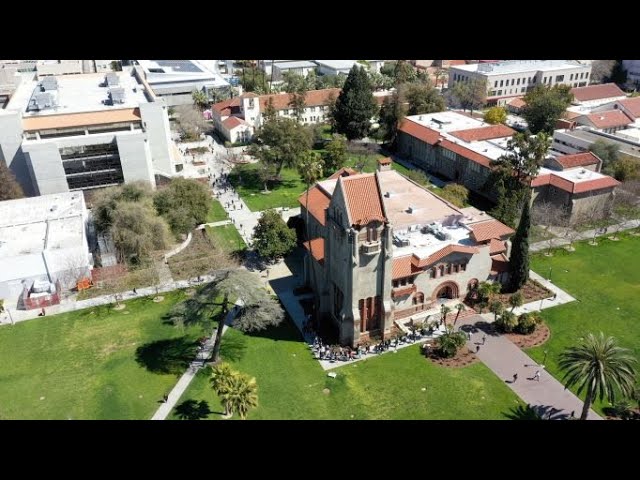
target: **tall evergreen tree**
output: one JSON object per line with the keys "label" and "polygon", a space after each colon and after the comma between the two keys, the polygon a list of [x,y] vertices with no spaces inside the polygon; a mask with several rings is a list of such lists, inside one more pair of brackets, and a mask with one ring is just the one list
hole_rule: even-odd
{"label": "tall evergreen tree", "polygon": [[527,188],[521,218],[512,243],[512,248],[510,260],[511,270],[509,282],[509,289],[514,292],[518,290],[525,284],[529,277],[529,233],[531,220],[530,217],[530,209],[531,193],[530,188]]}
{"label": "tall evergreen tree", "polygon": [[356,64],[352,68],[346,80],[343,88],[336,102],[333,114],[337,132],[345,135],[349,141],[350,140],[366,137],[369,132],[370,126],[370,120],[376,112],[377,107],[373,95],[373,90],[368,76],[366,70]]}
{"label": "tall evergreen tree", "polygon": [[22,198],[24,197],[24,193],[21,187],[17,182],[14,175],[7,166],[4,161],[0,160],[0,201]]}

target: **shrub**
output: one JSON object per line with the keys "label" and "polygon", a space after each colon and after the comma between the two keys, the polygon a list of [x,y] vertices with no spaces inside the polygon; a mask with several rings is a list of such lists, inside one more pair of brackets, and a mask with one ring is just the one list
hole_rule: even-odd
{"label": "shrub", "polygon": [[496,328],[500,331],[504,333],[510,333],[514,331],[518,324],[518,320],[514,314],[510,311],[506,311],[501,315],[499,316],[495,323]]}
{"label": "shrub", "polygon": [[538,323],[538,320],[534,314],[530,313],[523,313],[518,317],[517,324],[514,330],[518,333],[525,335],[533,333]]}
{"label": "shrub", "polygon": [[439,337],[438,340],[437,354],[444,358],[450,358],[454,357],[460,348],[465,344],[467,339],[465,334],[462,332],[456,332],[448,331],[448,332]]}

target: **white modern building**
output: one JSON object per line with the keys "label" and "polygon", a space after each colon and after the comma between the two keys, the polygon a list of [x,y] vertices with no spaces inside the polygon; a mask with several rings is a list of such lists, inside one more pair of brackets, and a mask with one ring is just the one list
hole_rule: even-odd
{"label": "white modern building", "polygon": [[306,77],[310,71],[315,71],[317,65],[310,61],[303,60],[301,61],[294,61],[274,63],[272,67],[273,69],[273,81],[282,81],[284,73],[291,73]]}
{"label": "white modern building", "polygon": [[67,192],[50,195],[0,202],[0,298],[5,300],[5,305],[15,309],[19,297],[26,288],[32,290],[33,285],[45,285],[41,292],[32,292],[31,296],[52,293],[53,285],[60,281],[61,288],[72,288],[80,278],[89,276],[92,266],[92,258],[89,251],[86,233],[86,224],[88,215],[83,195],[79,192]]}
{"label": "white modern building", "polygon": [[358,63],[354,60],[315,60],[315,62],[318,66],[318,73],[322,75],[348,75],[353,66]]}
{"label": "white modern building", "polygon": [[111,186],[126,182],[140,180],[155,186],[155,174],[171,176],[175,171],[167,108],[162,100],[154,98],[136,78],[125,72],[110,72],[106,74],[83,74],[45,77],[41,80],[22,81],[4,110],[0,110],[0,161],[6,162],[28,195],[41,195]]}
{"label": "white modern building", "polygon": [[480,63],[465,65],[451,66],[449,73],[449,85],[450,89],[457,82],[481,79],[486,82],[487,90],[487,105],[505,105],[509,99],[525,95],[527,91],[538,85],[569,85],[573,87],[583,87],[589,84],[591,65],[585,65],[573,60],[510,60],[496,63]]}
{"label": "white modern building", "polygon": [[167,106],[193,104],[192,94],[194,90],[203,91],[211,97],[214,91],[228,91],[230,85],[218,72],[218,60],[137,60],[138,64],[134,70],[140,81],[145,82],[156,97],[165,99]]}
{"label": "white modern building", "polygon": [[640,89],[640,60],[622,60],[623,67],[627,72],[627,85],[632,88]]}

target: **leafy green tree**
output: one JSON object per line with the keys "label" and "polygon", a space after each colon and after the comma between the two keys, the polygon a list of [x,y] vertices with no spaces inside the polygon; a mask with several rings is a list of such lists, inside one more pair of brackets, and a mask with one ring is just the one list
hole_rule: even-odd
{"label": "leafy green tree", "polygon": [[533,312],[529,312],[521,314],[518,318],[517,325],[514,331],[523,335],[527,335],[534,332],[539,322],[539,317]]}
{"label": "leafy green tree", "polygon": [[205,222],[206,220],[211,198],[206,186],[196,180],[177,177],[172,179],[169,185],[165,188],[158,191],[154,196],[154,205],[159,214],[166,219],[174,233],[188,233],[196,226]]}
{"label": "leafy green tree", "polygon": [[557,120],[560,119],[573,100],[573,95],[570,91],[572,86],[566,85],[555,85],[552,87],[541,85],[537,85],[525,95],[523,99],[526,103],[522,111],[522,115],[528,123],[528,127],[531,132],[536,134],[542,131],[552,136]]}
{"label": "leafy green tree", "polygon": [[444,358],[450,358],[454,357],[460,348],[466,344],[466,335],[462,332],[454,332],[452,328],[448,328],[446,332],[437,339],[437,354]]}
{"label": "leafy green tree", "polygon": [[263,70],[253,66],[242,67],[242,75],[240,81],[244,89],[248,92],[254,92],[257,94],[262,94],[267,93],[268,89],[266,76]]}
{"label": "leafy green tree", "polygon": [[323,154],[324,168],[327,173],[330,173],[338,170],[343,167],[347,159],[347,142],[344,136],[337,134],[333,134],[331,140],[325,145],[325,151]]}
{"label": "leafy green tree", "polygon": [[446,323],[446,319],[448,315],[451,311],[452,309],[449,307],[443,304],[441,307],[441,320],[444,325]]}
{"label": "leafy green tree", "polygon": [[452,88],[452,94],[460,105],[465,111],[469,109],[473,115],[474,109],[480,109],[486,102],[487,91],[486,80],[480,79],[474,79],[468,82],[456,82]]}
{"label": "leafy green tree", "polygon": [[433,113],[443,111],[446,107],[444,99],[438,90],[429,82],[425,83],[413,83],[409,84],[404,87],[404,96],[408,105],[408,114],[412,115]]}
{"label": "leafy green tree", "polygon": [[560,368],[566,372],[563,379],[567,388],[578,386],[577,394],[581,395],[586,389],[586,396],[580,420],[586,420],[593,401],[597,398],[601,401],[606,398],[611,404],[615,403],[616,396],[620,393],[624,396],[631,396],[634,389],[636,373],[635,368],[636,359],[630,354],[628,349],[619,347],[613,337],[605,337],[601,331],[599,335],[589,333],[578,346],[570,347],[560,354],[559,363]]}
{"label": "leafy green tree", "polygon": [[411,169],[404,174],[406,177],[424,187],[428,187],[431,183],[428,177],[423,170],[416,169]]}
{"label": "leafy green tree", "polygon": [[523,295],[519,290],[511,295],[508,301],[509,305],[513,308],[511,308],[511,312],[513,312],[514,311],[516,307],[521,307],[524,303],[524,297]]}
{"label": "leafy green tree", "polygon": [[622,155],[615,164],[613,172],[613,177],[622,182],[623,182],[640,178],[640,161],[628,155]]}
{"label": "leafy green tree", "polygon": [[497,159],[496,164],[505,169],[510,173],[514,173],[519,180],[526,186],[531,179],[536,177],[539,170],[542,166],[547,152],[551,144],[551,137],[542,132],[535,135],[531,135],[527,132],[515,133],[512,138],[507,142],[506,154]]}
{"label": "leafy green tree", "polygon": [[510,259],[510,266],[509,287],[510,291],[515,292],[522,288],[529,278],[529,237],[531,220],[530,215],[531,191],[527,188],[519,224],[512,242],[512,249]]}
{"label": "leafy green tree", "polygon": [[0,159],[0,201],[24,198],[24,193],[21,186],[16,180],[15,176],[11,170],[9,169],[4,161]]}
{"label": "leafy green tree", "polygon": [[618,148],[614,143],[599,139],[597,140],[589,146],[589,150],[602,160],[602,171],[609,174],[614,172],[615,166],[619,159],[619,153]]}
{"label": "leafy green tree", "polygon": [[310,149],[312,140],[309,130],[295,120],[287,118],[277,118],[267,122],[258,130],[255,136],[255,143],[251,144],[248,149],[248,153],[257,158],[263,163],[273,165],[276,170],[276,175],[279,176],[283,166],[296,167],[298,159],[303,153]]}
{"label": "leafy green tree", "polygon": [[376,112],[377,108],[372,92],[372,87],[369,81],[366,70],[357,65],[354,65],[347,78],[341,92],[336,101],[333,117],[335,124],[336,132],[343,134],[350,140],[366,137],[369,132],[371,119]]}
{"label": "leafy green tree", "polygon": [[495,322],[496,328],[505,333],[510,333],[514,331],[517,326],[518,322],[516,315],[510,311],[503,311]]}
{"label": "leafy green tree", "polygon": [[615,60],[615,63],[612,68],[609,80],[614,83],[619,84],[617,85],[622,85],[626,84],[628,76],[628,72],[624,68],[621,60]]}
{"label": "leafy green tree", "polygon": [[201,110],[203,110],[209,106],[209,102],[207,96],[207,95],[204,91],[200,90],[193,90],[192,93],[192,98],[194,102],[195,105]]}
{"label": "leafy green tree", "polygon": [[450,202],[456,206],[461,208],[464,207],[468,200],[469,190],[461,184],[450,183],[440,190],[437,191],[437,195],[446,200]]}
{"label": "leafy green tree", "polygon": [[296,235],[294,230],[287,227],[279,214],[276,210],[270,209],[263,212],[254,230],[254,247],[257,253],[262,257],[271,261],[288,255],[296,246]]}
{"label": "leafy green tree", "polygon": [[457,309],[455,320],[454,318],[453,326],[455,327],[456,324],[459,316],[461,312],[465,310],[465,305],[461,303],[458,303],[455,307],[456,311]]}
{"label": "leafy green tree", "polygon": [[478,292],[482,300],[483,300],[490,304],[494,298],[494,296],[500,293],[502,285],[499,282],[484,281],[479,284],[478,288]]}
{"label": "leafy green tree", "polygon": [[491,210],[490,214],[500,221],[514,228],[517,226],[525,191],[521,182],[518,178],[512,175],[509,170],[504,169],[502,170],[495,170],[490,176],[486,184],[497,191],[497,202],[495,207]]}
{"label": "leafy green tree", "polygon": [[448,75],[447,71],[442,69],[438,69],[435,73],[436,83],[436,88],[440,82],[438,81],[442,79],[442,84],[439,86],[444,87],[444,80]]}
{"label": "leafy green tree", "polygon": [[258,407],[258,389],[256,379],[245,374],[240,373],[235,376],[230,378],[228,389],[221,395],[221,401],[225,406],[225,410],[230,414],[236,412],[240,415],[241,419],[245,419],[249,411],[254,408]]}
{"label": "leafy green tree", "polygon": [[294,72],[286,72],[282,74],[284,82],[283,87],[284,92],[289,93],[294,93],[307,90],[307,84],[305,78],[301,75]]}
{"label": "leafy green tree", "polygon": [[410,63],[405,60],[398,60],[395,64],[394,71],[395,85],[398,86],[406,83],[415,81],[417,77],[416,70]]}
{"label": "leafy green tree", "polygon": [[390,96],[385,97],[379,113],[379,121],[380,125],[379,134],[379,138],[388,143],[393,145],[395,142],[397,134],[397,129],[400,122],[406,115],[406,111],[407,109],[403,101],[402,102],[398,93],[395,92]]}
{"label": "leafy green tree", "polygon": [[495,106],[497,107],[492,107],[488,109],[484,116],[484,121],[491,124],[505,124],[507,118],[507,114],[506,110],[502,107]]}

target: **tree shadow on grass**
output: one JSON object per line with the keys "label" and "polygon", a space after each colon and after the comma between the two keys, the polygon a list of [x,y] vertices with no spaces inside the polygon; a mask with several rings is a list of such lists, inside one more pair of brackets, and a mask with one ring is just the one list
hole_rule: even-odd
{"label": "tree shadow on grass", "polygon": [[510,409],[509,412],[505,413],[505,417],[511,420],[542,420],[536,411],[536,410],[529,405],[519,405]]}
{"label": "tree shadow on grass", "polygon": [[198,343],[185,337],[160,340],[143,345],[137,348],[136,353],[136,361],[142,366],[152,373],[165,374],[182,374],[186,369],[195,357]]}
{"label": "tree shadow on grass", "polygon": [[231,336],[227,334],[223,336],[220,346],[220,356],[226,361],[236,362],[242,359],[247,347],[247,341],[245,337],[240,335],[235,335]]}
{"label": "tree shadow on grass", "polygon": [[267,338],[276,341],[288,341],[299,342],[303,341],[303,337],[286,312],[285,313],[285,319],[277,326],[268,328],[264,330],[251,332],[246,332],[245,335],[255,337]]}
{"label": "tree shadow on grass", "polygon": [[175,407],[175,415],[182,420],[197,420],[206,419],[210,414],[214,413],[209,407],[209,403],[203,400],[199,401],[188,399]]}
{"label": "tree shadow on grass", "polygon": [[548,405],[533,405],[535,406],[527,405],[519,405],[513,408],[507,413],[504,414],[508,419],[515,420],[565,420],[569,419],[569,415],[561,409],[557,409]]}

